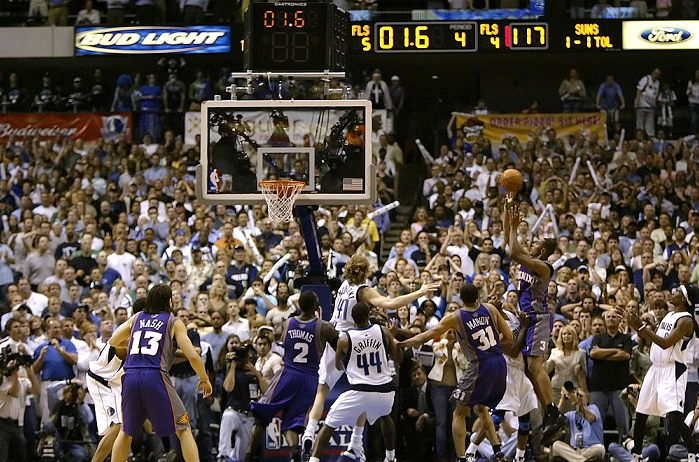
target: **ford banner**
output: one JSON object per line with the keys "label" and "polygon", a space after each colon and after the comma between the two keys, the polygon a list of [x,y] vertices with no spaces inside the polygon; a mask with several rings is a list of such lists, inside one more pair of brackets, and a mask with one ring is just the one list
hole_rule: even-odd
{"label": "ford banner", "polygon": [[622,25],[623,45],[623,50],[666,50],[689,49],[699,49],[699,21],[653,20],[655,21],[624,21]]}
{"label": "ford banner", "polygon": [[75,30],[75,56],[98,55],[150,54],[168,53],[191,54],[229,53],[231,46],[231,32],[229,26],[184,26],[180,27],[154,26],[115,27],[107,28],[91,26],[87,27],[77,26]]}

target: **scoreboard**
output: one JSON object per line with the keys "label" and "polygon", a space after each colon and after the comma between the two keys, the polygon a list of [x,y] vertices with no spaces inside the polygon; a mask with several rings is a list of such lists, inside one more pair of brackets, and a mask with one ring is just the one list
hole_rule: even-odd
{"label": "scoreboard", "polygon": [[558,21],[454,21],[352,22],[350,26],[349,51],[354,54],[409,53],[504,53],[523,51],[584,52],[597,51],[648,50],[676,50],[699,49],[699,21],[684,21],[662,20],[645,21],[604,19],[600,20],[568,20]]}

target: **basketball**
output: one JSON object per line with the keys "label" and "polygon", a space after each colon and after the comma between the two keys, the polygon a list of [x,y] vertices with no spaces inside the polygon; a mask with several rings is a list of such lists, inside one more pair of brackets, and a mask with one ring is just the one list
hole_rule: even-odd
{"label": "basketball", "polygon": [[513,169],[509,169],[504,171],[500,177],[500,182],[502,187],[508,192],[518,192],[523,185],[523,177],[521,173],[517,170]]}

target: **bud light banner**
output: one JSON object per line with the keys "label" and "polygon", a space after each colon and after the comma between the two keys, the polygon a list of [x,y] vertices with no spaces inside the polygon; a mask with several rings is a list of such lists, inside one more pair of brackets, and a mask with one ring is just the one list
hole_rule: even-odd
{"label": "bud light banner", "polygon": [[114,27],[110,28],[96,27],[79,27],[75,28],[75,56],[98,55],[150,54],[176,53],[181,54],[229,53],[231,46],[231,32],[229,26],[192,26],[172,27],[158,26],[138,27]]}
{"label": "bud light banner", "polygon": [[19,140],[29,136],[45,140],[57,137],[67,137],[73,139],[81,139],[88,144],[94,144],[99,138],[103,138],[107,141],[115,141],[120,137],[125,135],[130,142],[132,130],[132,118],[130,113],[34,113],[32,114],[0,114],[0,143],[5,143],[9,137],[14,136]]}

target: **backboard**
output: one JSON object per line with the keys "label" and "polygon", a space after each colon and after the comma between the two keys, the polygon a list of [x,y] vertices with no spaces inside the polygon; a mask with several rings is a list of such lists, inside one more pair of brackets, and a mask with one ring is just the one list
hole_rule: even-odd
{"label": "backboard", "polygon": [[306,182],[306,186],[296,200],[296,204],[341,205],[374,203],[376,194],[376,178],[375,167],[372,163],[371,138],[371,102],[362,100],[229,100],[203,102],[202,109],[201,158],[197,173],[197,193],[200,200],[207,204],[257,204],[265,202],[258,183],[263,180],[287,178]]}

